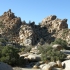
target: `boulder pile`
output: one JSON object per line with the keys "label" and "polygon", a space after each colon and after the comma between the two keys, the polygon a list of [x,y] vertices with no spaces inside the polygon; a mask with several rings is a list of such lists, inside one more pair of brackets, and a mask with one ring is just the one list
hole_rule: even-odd
{"label": "boulder pile", "polygon": [[60,19],[56,17],[58,16],[54,15],[48,16],[48,17],[43,19],[41,23],[39,25],[35,25],[35,24],[34,20],[33,22],[26,23],[25,21],[21,21],[21,18],[16,16],[15,15],[11,10],[10,8],[7,12],[4,12],[4,14],[0,16],[0,35],[1,35],[6,38],[8,38],[10,42],[16,43],[22,45],[28,46],[33,45],[43,45],[45,42],[50,43],[56,39],[56,38],[60,38],[65,39],[68,43],[70,39],[70,30],[68,28],[67,19]]}

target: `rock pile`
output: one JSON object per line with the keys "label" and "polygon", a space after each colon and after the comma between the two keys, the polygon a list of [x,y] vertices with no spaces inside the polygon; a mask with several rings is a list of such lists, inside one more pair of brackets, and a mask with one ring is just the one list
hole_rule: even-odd
{"label": "rock pile", "polygon": [[17,38],[18,34],[19,28],[22,23],[21,24],[21,19],[20,18],[15,16],[14,13],[11,12],[11,9],[8,10],[10,11],[4,12],[5,13],[1,16],[0,17],[0,34],[5,37],[6,37],[10,40],[11,38],[11,42],[12,41],[16,40],[17,43],[17,40],[18,36]]}
{"label": "rock pile", "polygon": [[34,33],[33,31],[31,27],[32,26],[26,25],[21,25],[19,33],[20,43],[20,45],[24,45],[23,44],[27,46],[32,44],[33,40],[32,42]]}
{"label": "rock pile", "polygon": [[41,25],[43,28],[44,26],[48,28],[50,32],[53,32],[53,30],[59,30],[63,29],[68,28],[67,19],[63,19],[63,20],[56,18],[58,16],[52,15],[48,17],[43,19]]}
{"label": "rock pile", "polygon": [[[70,30],[68,28],[67,19],[62,19],[62,20],[57,18],[57,16],[55,15],[48,16],[48,17],[43,19],[40,25],[35,25],[35,22],[29,22],[29,23],[28,25],[25,21],[23,22],[22,22],[20,17],[15,16],[13,12],[12,13],[10,8],[9,11],[5,12],[4,13],[4,14],[0,16],[0,34],[4,37],[8,38],[9,40],[10,41],[14,43],[18,43],[18,44],[27,46],[32,45],[41,45],[45,43],[45,42],[50,43],[56,39],[54,38],[61,38],[62,36],[62,39],[66,39],[64,40],[69,41],[70,39]],[[63,34],[64,33],[66,34]]]}

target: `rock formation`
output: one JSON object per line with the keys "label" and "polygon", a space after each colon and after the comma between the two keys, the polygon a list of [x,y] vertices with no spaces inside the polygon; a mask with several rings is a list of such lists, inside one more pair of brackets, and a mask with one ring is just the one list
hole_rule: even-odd
{"label": "rock formation", "polygon": [[26,25],[21,25],[19,33],[20,43],[21,45],[25,44],[23,45],[27,45],[27,46],[32,44],[32,40],[34,35],[34,33],[31,27],[32,26]]}
{"label": "rock formation", "polygon": [[4,13],[1,17],[0,15],[0,34],[5,37],[6,37],[13,42],[14,41],[16,40],[17,43],[18,36],[17,38],[19,32],[19,28],[22,23],[21,22],[21,18],[15,16],[14,13],[13,14],[9,8],[9,11],[5,12]]}
{"label": "rock formation", "polygon": [[51,33],[52,32],[54,31],[52,30],[59,30],[63,29],[68,28],[67,21],[67,19],[63,19],[63,20],[56,18],[58,16],[52,15],[48,17],[43,19],[41,25],[43,27],[47,27]]}
{"label": "rock formation", "polygon": [[22,45],[28,46],[31,45],[41,45],[45,43],[45,42],[50,43],[56,39],[56,38],[60,38],[65,39],[68,43],[70,40],[70,30],[68,28],[67,19],[60,19],[56,17],[58,16],[54,15],[48,16],[48,17],[43,19],[41,23],[39,25],[35,25],[35,22],[29,22],[29,23],[28,25],[25,21],[23,22],[22,22],[20,17],[15,16],[13,12],[12,13],[10,8],[9,11],[5,12],[4,13],[4,14],[0,16],[0,35],[2,35],[2,37],[7,37],[5,38],[9,39],[10,42],[15,43]]}

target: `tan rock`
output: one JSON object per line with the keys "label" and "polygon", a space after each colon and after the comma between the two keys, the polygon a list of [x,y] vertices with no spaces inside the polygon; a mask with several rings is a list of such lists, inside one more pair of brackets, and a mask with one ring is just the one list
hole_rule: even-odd
{"label": "tan rock", "polygon": [[36,61],[40,61],[41,59],[41,55],[34,54],[30,54],[29,56],[28,54],[28,59],[31,60]]}
{"label": "tan rock", "polygon": [[63,69],[68,70],[70,70],[70,60],[67,60],[62,62]]}
{"label": "tan rock", "polygon": [[57,63],[53,62],[49,62],[48,65],[50,65],[52,67],[57,67]]}
{"label": "tan rock", "polygon": [[52,70],[53,67],[57,67],[57,64],[54,62],[50,62],[50,63],[42,65],[43,66],[40,66],[42,70]]}
{"label": "tan rock", "polygon": [[62,68],[62,64],[60,60],[56,61],[56,62],[59,68]]}
{"label": "tan rock", "polygon": [[41,69],[44,70],[51,70],[53,68],[49,65],[47,64]]}
{"label": "tan rock", "polygon": [[67,59],[70,59],[70,55],[69,56],[68,54]]}
{"label": "tan rock", "polygon": [[38,69],[39,67],[36,65],[33,66],[34,69]]}

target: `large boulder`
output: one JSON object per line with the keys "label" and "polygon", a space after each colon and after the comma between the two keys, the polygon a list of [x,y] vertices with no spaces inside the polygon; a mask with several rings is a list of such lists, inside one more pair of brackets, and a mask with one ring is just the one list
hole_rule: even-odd
{"label": "large boulder", "polygon": [[28,54],[28,59],[32,61],[40,61],[41,59],[41,55],[34,54],[30,54],[29,56]]}
{"label": "large boulder", "polygon": [[70,60],[66,60],[62,62],[63,69],[68,70],[70,70]]}
{"label": "large boulder", "polygon": [[0,63],[0,70],[13,70],[11,66],[5,63],[1,62]]}
{"label": "large boulder", "polygon": [[42,65],[43,66],[39,66],[43,69],[41,70],[50,70],[54,67],[57,67],[57,64],[54,62],[50,62],[50,63]]}
{"label": "large boulder", "polygon": [[53,68],[49,65],[47,64],[41,69],[44,70],[51,70]]}
{"label": "large boulder", "polygon": [[57,63],[53,62],[49,62],[48,65],[50,65],[52,67],[57,67],[58,66]]}

